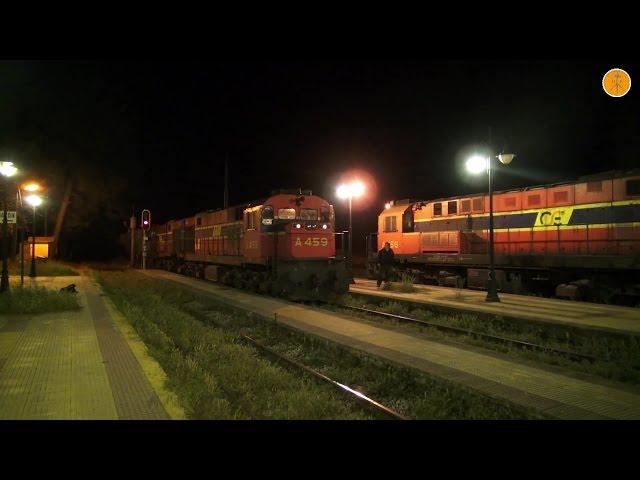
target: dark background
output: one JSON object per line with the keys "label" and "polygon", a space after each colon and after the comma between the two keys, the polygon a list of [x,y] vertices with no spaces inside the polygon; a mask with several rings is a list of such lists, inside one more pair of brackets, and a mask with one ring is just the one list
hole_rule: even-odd
{"label": "dark background", "polygon": [[510,150],[518,155],[511,166],[499,169],[494,180],[497,190],[562,181],[597,172],[640,167],[640,111],[634,86],[624,98],[608,97],[601,88],[602,76],[613,67],[624,68],[634,80],[638,70],[633,62],[546,60],[508,61],[487,60],[319,61],[10,61],[0,63],[0,158],[16,162],[25,176],[43,178],[48,184],[50,232],[66,178],[73,178],[74,188],[61,245],[62,254],[71,259],[109,258],[119,252],[115,241],[131,211],[149,207],[155,223],[222,206],[225,156],[230,163],[230,200],[232,204],[263,197],[276,188],[309,188],[336,205],[339,229],[346,228],[346,203],[335,197],[335,188],[346,173],[357,170],[370,177],[368,196],[354,205],[355,250],[363,249],[362,235],[376,230],[376,216],[388,199],[411,198],[428,199],[486,190],[486,177],[470,178],[461,167],[469,153],[486,148],[490,132],[493,151]]}

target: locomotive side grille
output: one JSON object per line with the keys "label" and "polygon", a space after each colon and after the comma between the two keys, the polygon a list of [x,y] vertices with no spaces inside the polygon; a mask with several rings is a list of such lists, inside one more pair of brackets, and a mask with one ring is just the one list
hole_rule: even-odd
{"label": "locomotive side grille", "polygon": [[535,194],[528,197],[527,202],[528,200],[528,206],[537,206],[541,204],[541,198],[539,194]]}
{"label": "locomotive side grille", "polygon": [[471,200],[467,199],[461,201],[460,212],[461,213],[469,213],[471,210]]}
{"label": "locomotive side grille", "polygon": [[569,201],[568,200],[568,192],[566,191],[556,191],[558,192],[554,192],[554,203],[565,202]]}

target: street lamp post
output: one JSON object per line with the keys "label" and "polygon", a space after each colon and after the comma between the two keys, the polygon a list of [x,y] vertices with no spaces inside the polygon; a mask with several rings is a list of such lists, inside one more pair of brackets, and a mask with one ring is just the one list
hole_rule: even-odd
{"label": "street lamp post", "polygon": [[352,201],[354,197],[359,197],[363,195],[365,190],[364,184],[358,181],[355,181],[349,184],[340,185],[337,190],[338,197],[343,199],[348,198],[349,202],[349,233],[348,248],[347,265],[353,281],[352,258],[352,239],[353,235],[352,220]]}
{"label": "street lamp post", "polygon": [[8,214],[7,191],[9,187],[8,178],[14,175],[17,171],[17,169],[12,162],[0,162],[0,175],[4,178],[3,193],[3,207],[2,230],[2,268],[0,284],[0,292],[9,291],[8,264]]}
{"label": "street lamp post", "polygon": [[[30,181],[21,185],[21,190],[32,193],[36,192],[41,191],[43,187],[40,183],[34,181]],[[24,238],[24,230],[26,230],[26,222],[24,223],[23,233],[21,237],[20,248],[21,280],[21,285],[25,284],[24,283],[24,250],[23,246]],[[35,255],[35,205],[33,205],[34,211],[34,218],[33,223],[34,233],[32,236],[32,271],[30,276],[35,277],[35,265],[33,258]],[[34,201],[32,198],[30,202],[27,198],[26,200],[30,203]],[[40,203],[43,201],[40,199]],[[37,202],[39,200],[34,200]]]}
{"label": "street lamp post", "polygon": [[[487,284],[487,295],[485,300],[488,302],[500,302],[498,292],[494,266],[494,232],[493,209],[493,197],[491,177],[492,165],[492,155],[485,157],[476,155],[468,159],[466,166],[469,172],[476,174],[486,171],[488,178],[489,200],[489,278]],[[514,154],[506,154],[502,153],[496,157],[502,164],[509,165],[515,156]]]}
{"label": "street lamp post", "polygon": [[35,241],[36,219],[36,207],[42,204],[42,199],[39,195],[34,194],[27,196],[25,200],[33,207],[33,216],[32,239],[31,266],[30,277],[35,278],[36,276],[35,253]]}

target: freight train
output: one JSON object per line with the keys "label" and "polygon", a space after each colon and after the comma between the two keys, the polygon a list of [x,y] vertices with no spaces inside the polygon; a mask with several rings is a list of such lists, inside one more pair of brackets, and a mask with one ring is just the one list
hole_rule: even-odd
{"label": "freight train", "polygon": [[154,267],[223,283],[228,285],[295,299],[314,299],[347,292],[350,280],[343,255],[336,255],[333,206],[310,191],[276,191],[266,199],[218,210],[210,210],[152,227],[149,244],[148,263]]}
{"label": "freight train", "polygon": [[[498,192],[494,192],[494,242],[496,279],[500,291],[632,305],[640,304],[640,170],[623,172],[609,172],[580,178],[576,181]],[[368,274],[376,276],[376,252],[388,241],[395,252],[397,271],[424,283],[483,289],[488,279],[489,198],[486,193],[424,201],[404,200],[389,202],[378,218],[378,231],[367,238]]]}

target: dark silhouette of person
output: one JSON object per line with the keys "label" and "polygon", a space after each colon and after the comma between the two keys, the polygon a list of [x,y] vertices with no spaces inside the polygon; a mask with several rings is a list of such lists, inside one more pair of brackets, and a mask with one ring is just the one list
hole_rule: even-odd
{"label": "dark silhouette of person", "polygon": [[377,283],[378,288],[383,281],[387,282],[393,267],[394,259],[394,253],[390,246],[390,242],[385,242],[384,247],[378,253],[378,261],[379,269]]}

